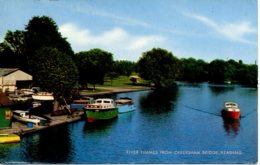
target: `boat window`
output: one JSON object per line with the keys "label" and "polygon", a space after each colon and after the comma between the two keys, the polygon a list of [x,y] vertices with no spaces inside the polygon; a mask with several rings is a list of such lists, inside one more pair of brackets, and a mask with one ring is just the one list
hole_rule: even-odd
{"label": "boat window", "polygon": [[102,103],[102,100],[98,100],[98,101],[95,102],[97,103]]}
{"label": "boat window", "polygon": [[12,113],[15,115],[19,115],[19,113],[15,112]]}

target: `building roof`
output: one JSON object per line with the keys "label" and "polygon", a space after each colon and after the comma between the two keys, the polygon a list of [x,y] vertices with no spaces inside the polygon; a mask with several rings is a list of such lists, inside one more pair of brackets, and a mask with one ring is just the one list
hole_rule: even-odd
{"label": "building roof", "polygon": [[0,68],[0,77],[5,76],[14,72],[20,69],[18,68]]}

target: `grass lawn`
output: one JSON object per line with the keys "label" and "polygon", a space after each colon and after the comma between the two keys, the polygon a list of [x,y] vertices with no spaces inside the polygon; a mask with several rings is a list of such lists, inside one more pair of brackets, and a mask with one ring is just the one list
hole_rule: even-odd
{"label": "grass lawn", "polygon": [[89,94],[93,94],[97,93],[106,92],[112,91],[113,88],[117,88],[136,89],[143,89],[146,84],[150,84],[148,82],[140,78],[136,84],[133,84],[128,76],[120,76],[111,81],[110,79],[106,78],[104,84],[102,85],[97,84],[96,86],[96,90],[94,92],[93,87],[93,85],[89,84],[88,83],[88,88],[87,90],[83,90],[79,93],[86,95]]}
{"label": "grass lawn", "polygon": [[149,83],[148,82],[140,78],[136,84],[134,84],[131,82],[129,77],[127,76],[120,76],[111,81],[110,79],[106,78],[105,77],[105,81],[103,85],[99,85],[97,86],[104,87],[124,87],[131,88],[136,87],[140,86],[138,87],[144,86],[145,83]]}

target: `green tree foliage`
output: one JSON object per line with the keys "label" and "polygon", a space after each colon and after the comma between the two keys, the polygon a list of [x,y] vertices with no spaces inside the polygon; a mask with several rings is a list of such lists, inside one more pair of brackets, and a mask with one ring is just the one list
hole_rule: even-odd
{"label": "green tree foliage", "polygon": [[22,31],[16,30],[15,32],[9,31],[6,34],[3,43],[0,44],[0,66],[2,67],[21,68],[22,65],[20,64],[24,63],[25,59],[23,57],[25,49],[24,40],[24,32]]}
{"label": "green tree foliage", "polygon": [[240,84],[253,86],[257,87],[258,81],[257,83],[258,70],[258,66],[256,65],[246,65],[245,64],[241,65],[236,72],[236,79]]}
{"label": "green tree foliage", "polygon": [[26,26],[25,30],[25,35],[26,47],[27,53],[32,54],[39,49],[43,47],[51,47],[56,48],[61,51],[70,56],[74,54],[74,53],[70,45],[66,40],[66,39],[62,37],[61,33],[58,31],[58,27],[53,19],[47,16],[43,16],[39,17],[40,16],[34,16],[29,22]]}
{"label": "green tree foliage", "polygon": [[208,75],[210,83],[211,82],[218,83],[222,83],[226,81],[230,81],[231,75],[231,71],[229,70],[229,66],[227,64],[224,60],[216,59],[209,63],[208,72],[209,70],[209,75]]}
{"label": "green tree foliage", "polygon": [[40,86],[43,90],[52,92],[57,96],[65,96],[70,93],[70,90],[74,87],[77,82],[78,78],[78,71],[76,66],[71,57],[62,52],[55,48],[46,47],[38,50],[33,57],[29,60],[30,65],[33,69],[34,76],[34,80],[36,80],[36,84]]}
{"label": "green tree foliage", "polygon": [[3,44],[8,48],[15,54],[19,55],[23,55],[25,50],[24,51],[25,47],[25,43],[24,43],[25,41],[24,32],[19,30],[14,31],[16,32],[9,31],[7,32],[5,37],[4,40]]}
{"label": "green tree foliage", "polygon": [[258,66],[256,65],[250,65],[244,64],[240,59],[239,63],[232,59],[227,61],[217,59],[212,61],[209,65],[208,70],[209,81],[216,83],[222,83],[226,81],[229,81],[233,83],[237,83],[245,85],[256,86],[257,86],[257,82]]}
{"label": "green tree foliage", "polygon": [[121,75],[130,76],[131,74],[132,73],[136,71],[136,63],[134,62],[129,61],[125,60],[122,60],[118,61],[114,61],[114,68],[113,66],[114,70],[113,68],[114,72],[115,72],[119,75]]}
{"label": "green tree foliage", "polygon": [[205,61],[201,60],[197,60],[193,58],[190,58],[186,59],[184,58],[180,60],[180,74],[179,79],[182,80],[192,82],[199,82],[206,81],[207,79],[207,65],[208,65]]}
{"label": "green tree foliage", "polygon": [[167,50],[159,48],[153,48],[152,50],[145,52],[139,60],[137,64],[138,66],[138,71],[141,77],[154,83],[156,87],[162,86],[166,86],[173,82],[172,81],[176,79],[179,69],[179,61],[172,53],[167,51]]}
{"label": "green tree foliage", "polygon": [[56,24],[50,17],[44,16],[38,17],[40,16],[35,16],[29,21],[24,30],[8,31],[4,39],[4,42],[0,44],[0,67],[18,67],[24,71],[31,72],[31,70],[28,62],[38,50],[44,47],[51,47],[55,48],[64,53],[70,56],[74,54],[70,45],[61,35]]}
{"label": "green tree foliage", "polygon": [[95,89],[95,84],[103,84],[104,82],[104,78],[106,74],[111,72],[112,71],[113,63],[113,55],[110,53],[100,49],[90,49],[92,50],[77,53],[75,59],[79,72],[79,81],[83,86],[88,83],[93,84]]}

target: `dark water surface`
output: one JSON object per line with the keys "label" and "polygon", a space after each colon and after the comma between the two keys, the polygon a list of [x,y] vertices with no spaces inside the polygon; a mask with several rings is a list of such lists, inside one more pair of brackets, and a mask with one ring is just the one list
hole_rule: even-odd
{"label": "dark water surface", "polygon": [[[165,90],[124,93],[111,96],[112,98],[129,97],[133,99],[136,106],[136,111],[124,114],[120,114],[118,118],[105,123],[89,124],[83,121],[61,126],[23,137],[20,144],[0,144],[0,163],[99,163],[252,163],[257,162],[257,89],[237,86],[209,85],[206,83],[195,85],[179,83],[177,87]],[[232,122],[224,121],[220,114],[224,101],[237,101],[241,109],[242,119],[238,122]]]}

